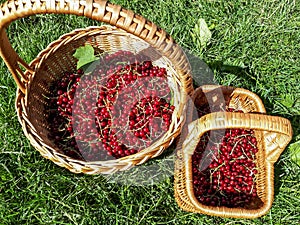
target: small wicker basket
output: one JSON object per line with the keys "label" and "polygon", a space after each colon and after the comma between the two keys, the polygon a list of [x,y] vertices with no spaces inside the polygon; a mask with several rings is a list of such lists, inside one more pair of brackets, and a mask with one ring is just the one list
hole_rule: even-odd
{"label": "small wicker basket", "polygon": [[[229,87],[208,85],[200,87],[194,91],[193,98],[196,106],[201,106],[209,102],[220,103],[225,101],[227,106],[241,110],[245,113],[231,112],[212,112],[201,117],[188,124],[188,127],[183,134],[184,136],[179,144],[175,166],[175,175],[174,187],[176,201],[181,208],[186,211],[200,213],[214,216],[238,218],[257,218],[267,213],[273,203],[274,187],[274,164],[291,139],[292,135],[292,130],[290,122],[286,119],[279,117],[266,115],[264,106],[257,95],[244,89]],[[208,206],[200,203],[195,196],[193,189],[192,160],[191,159],[198,144],[200,137],[207,131],[223,129],[236,128],[253,129],[257,142],[258,151],[256,155],[258,173],[256,186],[258,196],[262,202],[257,208],[231,208],[223,206]]]}
{"label": "small wicker basket", "polygon": [[[108,174],[121,170],[125,170],[142,163],[161,154],[172,142],[178,135],[185,120],[185,104],[187,97],[193,90],[189,64],[183,51],[166,32],[141,16],[121,7],[102,0],[71,1],[65,0],[43,0],[21,1],[13,0],[0,5],[0,53],[13,76],[17,85],[16,109],[19,121],[26,136],[34,147],[40,152],[42,156],[75,173],[97,174],[102,173]],[[46,119],[47,115],[43,112],[50,102],[40,96],[46,96],[50,94],[49,84],[63,76],[63,71],[72,71],[76,69],[76,60],[73,56],[76,49],[86,43],[90,44],[102,52],[112,53],[120,50],[124,50],[136,53],[152,49],[156,58],[156,62],[166,68],[176,95],[174,99],[175,110],[172,116],[172,122],[168,131],[162,137],[149,147],[135,154],[114,160],[89,162],[72,158],[62,153],[49,139],[49,123]],[[25,17],[37,14],[47,14],[47,13],[70,14],[87,17],[108,24],[107,26],[91,27],[84,29],[78,29],[62,36],[57,40],[53,42],[44,50],[29,64],[23,61],[12,47],[6,33],[6,29],[12,21]]]}

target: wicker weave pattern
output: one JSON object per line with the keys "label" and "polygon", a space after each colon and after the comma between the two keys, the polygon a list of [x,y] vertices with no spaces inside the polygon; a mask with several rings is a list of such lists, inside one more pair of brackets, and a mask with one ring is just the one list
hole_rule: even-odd
{"label": "wicker weave pattern", "polygon": [[[0,30],[1,34],[0,51],[1,55],[12,74],[18,86],[16,104],[16,111],[24,133],[34,147],[40,152],[42,156],[75,173],[97,174],[102,173],[110,173],[131,168],[159,155],[168,147],[179,134],[181,126],[185,120],[185,102],[187,98],[187,94],[191,94],[193,90],[189,64],[182,50],[166,32],[144,18],[118,6],[102,0],[84,1],[34,0],[30,1],[9,1],[0,6]],[[48,102],[39,96],[47,96],[50,92],[48,87],[51,82],[62,77],[62,71],[72,71],[77,63],[72,55],[79,46],[88,43],[100,48],[105,51],[115,51],[119,47],[132,50],[133,46],[129,44],[134,40],[152,47],[158,54],[157,62],[168,66],[167,70],[171,75],[174,86],[178,86],[176,99],[174,103],[176,107],[176,113],[173,113],[171,127],[162,138],[151,146],[133,155],[116,160],[92,162],[87,162],[73,159],[61,153],[51,142],[48,137],[49,125],[45,119],[47,115],[43,112]],[[64,35],[52,43],[35,58],[29,65],[21,59],[11,46],[7,37],[5,29],[11,22],[17,19],[40,13],[51,13],[74,14],[105,22],[116,27],[106,26],[79,29]],[[26,71],[23,73],[19,66],[25,67]],[[141,49],[134,49],[135,53]]]}
{"label": "wicker weave pattern", "polygon": [[[240,113],[216,112],[208,114],[190,123],[186,131],[186,137],[180,145],[177,152],[177,157],[175,165],[175,174],[174,189],[176,201],[181,208],[187,211],[206,214],[215,216],[241,218],[256,218],[266,214],[271,207],[273,201],[274,189],[274,164],[284,149],[291,139],[292,135],[292,130],[290,122],[286,119],[280,117],[270,116],[259,113],[253,113],[250,110],[249,113]],[[227,128],[237,128],[254,129],[258,144],[259,151],[256,156],[257,160],[257,166],[259,171],[257,183],[258,196],[262,199],[263,204],[260,208],[252,209],[248,209],[207,206],[200,204],[194,195],[192,181],[192,165],[191,158],[200,138],[206,131]],[[260,108],[264,114],[264,107],[260,106],[261,100],[254,94],[242,89],[236,89],[229,87],[221,87],[224,93],[230,93],[231,96],[237,96],[227,103],[230,105],[241,101],[241,99],[247,99],[247,104],[238,104],[246,106],[253,105],[249,108]],[[219,87],[215,86],[205,86],[196,90],[195,94],[210,92]],[[246,112],[246,108],[241,108]],[[247,98],[247,93],[250,93]]]}

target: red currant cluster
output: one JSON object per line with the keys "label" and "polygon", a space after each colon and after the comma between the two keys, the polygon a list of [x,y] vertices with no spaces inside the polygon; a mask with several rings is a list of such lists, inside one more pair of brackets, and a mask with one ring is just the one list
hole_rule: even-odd
{"label": "red currant cluster", "polygon": [[62,78],[58,81],[51,85],[51,88],[53,95],[49,104],[48,119],[50,127],[49,128],[50,130],[49,137],[59,149],[62,149],[65,154],[75,159],[81,159],[82,157],[80,153],[74,136],[72,122],[69,118],[71,118],[72,114],[72,107],[74,103],[74,98],[76,91],[77,86],[81,76],[83,75],[83,71],[79,70],[75,73],[66,72]]}
{"label": "red currant cluster", "polygon": [[[161,136],[161,132],[167,131],[170,125],[172,113],[175,107],[167,103],[165,99],[158,97],[153,97],[149,96],[151,97],[144,98],[133,108],[129,115],[130,115],[129,127],[131,130],[135,130],[134,135],[144,140],[148,140],[148,136],[155,139]],[[158,117],[160,119],[154,119]]]}
{"label": "red currant cluster", "polygon": [[[228,129],[224,130],[209,131],[202,136],[192,157],[193,177],[193,185],[195,195],[201,204],[211,206],[244,207],[248,207],[251,202],[253,202],[253,199],[258,199],[256,185],[258,171],[256,164],[257,142],[253,130],[237,129]],[[233,111],[231,108],[229,111]]]}
{"label": "red currant cluster", "polygon": [[64,150],[65,154],[90,161],[99,160],[107,160],[111,157],[118,158],[134,154],[143,149],[149,146],[166,131],[169,129],[174,108],[170,103],[172,97],[168,84],[166,69],[153,65],[151,61],[147,60],[139,62],[142,58],[124,50],[110,55],[104,56],[92,72],[85,74],[81,70],[76,73],[66,73],[64,77],[53,85],[56,94],[51,105],[50,117],[52,126],[51,134],[59,148]]}

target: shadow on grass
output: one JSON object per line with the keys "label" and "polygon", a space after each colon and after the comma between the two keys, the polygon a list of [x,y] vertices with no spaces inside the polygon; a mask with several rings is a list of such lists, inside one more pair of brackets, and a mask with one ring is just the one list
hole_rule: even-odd
{"label": "shadow on grass", "polygon": [[[250,87],[254,87],[257,86],[256,80],[255,78],[255,74],[250,70],[249,66],[244,67],[229,65],[223,63],[225,62],[219,61],[213,61],[215,62],[208,63],[208,65],[211,69],[221,73],[229,73],[235,75],[240,78],[248,82],[242,83],[246,86],[242,86],[241,88],[250,89]],[[266,108],[272,108],[272,104],[265,98],[263,96],[259,96],[263,102]]]}
{"label": "shadow on grass", "polygon": [[215,61],[207,64],[213,70],[215,70],[221,73],[230,73],[242,78],[245,80],[247,80],[251,86],[256,86],[256,81],[254,78],[254,74],[251,72],[249,67],[244,67],[229,65],[223,63],[225,62],[219,61]]}
{"label": "shadow on grass", "polygon": [[287,119],[291,120],[290,121],[293,129],[293,137],[295,137],[299,135],[300,135],[300,115],[296,115],[294,116],[293,116]]}

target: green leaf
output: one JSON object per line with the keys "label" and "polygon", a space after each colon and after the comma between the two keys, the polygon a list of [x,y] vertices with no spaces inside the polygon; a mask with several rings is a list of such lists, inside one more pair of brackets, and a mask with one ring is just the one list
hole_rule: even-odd
{"label": "green leaf", "polygon": [[281,105],[282,103],[285,107],[289,108],[293,107],[294,103],[295,103],[295,99],[294,95],[287,93],[288,94],[283,94],[279,97],[281,97]]}
{"label": "green leaf", "polygon": [[73,55],[76,59],[78,59],[77,65],[77,69],[81,68],[86,65],[92,62],[93,62],[99,58],[94,55],[94,48],[90,45],[87,45],[79,47]]}
{"label": "green leaf", "polygon": [[199,43],[201,48],[205,47],[210,41],[212,37],[212,34],[207,24],[204,19],[200,18],[196,24],[192,31],[192,36],[193,40],[197,43]]}
{"label": "green leaf", "polygon": [[296,142],[290,145],[289,148],[291,159],[294,162],[298,165],[300,166],[300,141],[299,141],[297,142]]}

